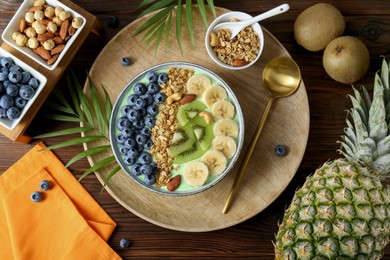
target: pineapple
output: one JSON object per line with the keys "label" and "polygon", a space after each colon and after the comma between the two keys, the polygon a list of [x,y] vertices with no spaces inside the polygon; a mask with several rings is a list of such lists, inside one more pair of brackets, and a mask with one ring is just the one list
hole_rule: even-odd
{"label": "pineapple", "polygon": [[390,232],[390,185],[386,182],[390,174],[390,109],[389,64],[384,58],[382,66],[381,74],[377,73],[375,77],[373,99],[370,98],[366,89],[362,86],[362,94],[353,87],[354,96],[350,96],[353,107],[348,113],[346,122],[347,126],[342,137],[340,152],[345,158],[327,162],[314,173],[295,194],[291,204],[286,211],[278,232],[276,236],[275,249],[276,259],[380,259],[389,240]]}

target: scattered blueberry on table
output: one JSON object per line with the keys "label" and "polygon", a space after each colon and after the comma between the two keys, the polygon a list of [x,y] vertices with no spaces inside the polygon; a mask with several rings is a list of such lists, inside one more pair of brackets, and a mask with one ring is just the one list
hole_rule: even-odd
{"label": "scattered blueberry on table", "polygon": [[287,152],[287,150],[285,146],[280,144],[276,146],[274,151],[277,156],[285,156]]}
{"label": "scattered blueberry on table", "polygon": [[43,198],[42,194],[39,192],[36,191],[32,193],[30,197],[33,202],[40,202]]}
{"label": "scattered blueberry on table", "polygon": [[121,64],[124,66],[129,66],[131,64],[131,60],[127,57],[123,57],[122,59],[121,57]]}
{"label": "scattered blueberry on table", "polygon": [[51,187],[51,185],[49,181],[45,180],[44,180],[40,182],[40,189],[44,191],[46,191],[50,189]]}
{"label": "scattered blueberry on table", "polygon": [[128,248],[131,244],[131,242],[129,240],[122,238],[124,239],[121,239],[119,244],[121,248],[125,248],[123,249]]}
{"label": "scattered blueberry on table", "polygon": [[113,15],[109,16],[107,19],[107,23],[110,28],[118,28],[119,26],[119,20],[117,16]]}

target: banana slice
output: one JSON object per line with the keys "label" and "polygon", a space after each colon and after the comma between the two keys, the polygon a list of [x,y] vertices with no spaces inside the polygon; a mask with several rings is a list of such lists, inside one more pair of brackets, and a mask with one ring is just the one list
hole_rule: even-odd
{"label": "banana slice", "polygon": [[222,152],[225,156],[228,159],[232,158],[236,151],[237,147],[235,140],[231,137],[227,136],[217,136],[213,139],[212,144],[212,149]]}
{"label": "banana slice", "polygon": [[195,74],[188,79],[187,84],[187,92],[190,94],[195,94],[198,96],[202,96],[202,95],[206,89],[207,89],[212,86],[211,85],[210,79],[205,76],[199,74]]}
{"label": "banana slice", "polygon": [[232,103],[226,100],[218,100],[212,107],[212,112],[215,120],[217,121],[224,118],[228,118],[232,119],[233,118],[235,113],[235,109]]}
{"label": "banana slice", "polygon": [[187,184],[197,187],[202,186],[206,181],[209,175],[209,171],[207,166],[202,162],[190,162],[186,164],[185,165],[183,169],[183,176]]}
{"label": "banana slice", "polygon": [[225,118],[227,119],[222,119],[216,122],[214,126],[214,135],[217,136],[228,136],[234,138],[236,138],[238,135],[238,124],[233,119]]}
{"label": "banana slice", "polygon": [[206,89],[204,93],[203,94],[203,101],[204,101],[210,110],[212,107],[217,101],[222,100],[227,98],[227,94],[225,90],[225,89],[218,85],[214,85]]}
{"label": "banana slice", "polygon": [[222,152],[214,150],[210,150],[204,154],[201,159],[201,160],[207,167],[210,174],[214,176],[217,175],[221,174],[225,169],[227,164],[227,160],[225,156]]}

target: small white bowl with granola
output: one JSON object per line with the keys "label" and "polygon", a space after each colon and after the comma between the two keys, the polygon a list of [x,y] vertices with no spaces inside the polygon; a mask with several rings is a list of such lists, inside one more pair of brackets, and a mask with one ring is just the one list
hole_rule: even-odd
{"label": "small white bowl with granola", "polygon": [[238,35],[231,39],[229,30],[222,29],[218,31],[214,31],[214,27],[219,23],[235,21],[241,21],[250,19],[253,17],[245,12],[230,12],[223,14],[215,19],[209,26],[205,36],[205,45],[208,53],[212,60],[220,66],[228,69],[237,70],[245,69],[253,65],[260,58],[264,44],[264,37],[262,29],[259,23],[255,23],[241,30]]}

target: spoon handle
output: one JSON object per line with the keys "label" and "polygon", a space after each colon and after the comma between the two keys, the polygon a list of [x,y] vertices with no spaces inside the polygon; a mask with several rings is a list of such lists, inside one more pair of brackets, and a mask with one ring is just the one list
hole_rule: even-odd
{"label": "spoon handle", "polygon": [[242,27],[246,27],[260,21],[271,17],[285,12],[289,10],[290,7],[289,4],[285,3],[285,4],[280,5],[272,9],[254,17],[246,21],[243,21],[242,25],[244,26]]}
{"label": "spoon handle", "polygon": [[265,110],[255,132],[255,133],[250,142],[250,145],[244,157],[244,159],[240,166],[240,167],[234,181],[227,200],[223,210],[222,213],[226,214],[228,211],[232,203],[243,175],[248,164],[255,147],[261,133],[271,107],[273,103],[274,99],[272,96],[267,103]]}

